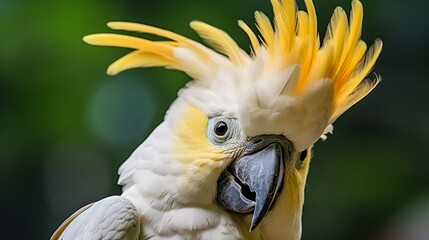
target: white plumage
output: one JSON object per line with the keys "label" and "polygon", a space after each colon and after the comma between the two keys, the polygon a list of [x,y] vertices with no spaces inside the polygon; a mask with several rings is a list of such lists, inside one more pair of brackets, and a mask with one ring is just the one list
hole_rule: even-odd
{"label": "white plumage", "polygon": [[[76,216],[72,216],[72,219],[66,220],[65,225],[60,227],[60,229],[54,235],[58,234],[60,239],[73,239],[77,240],[98,239],[124,240],[127,239],[138,239],[140,232],[140,219],[139,214],[134,205],[129,199],[118,196],[111,196],[97,202],[78,211]],[[62,229],[63,226],[66,229]]]}

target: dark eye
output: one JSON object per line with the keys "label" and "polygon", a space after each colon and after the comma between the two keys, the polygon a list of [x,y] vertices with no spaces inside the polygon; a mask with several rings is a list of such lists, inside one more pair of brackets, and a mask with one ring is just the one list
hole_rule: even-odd
{"label": "dark eye", "polygon": [[217,136],[221,137],[225,136],[228,131],[228,125],[223,121],[219,121],[215,126],[214,131]]}

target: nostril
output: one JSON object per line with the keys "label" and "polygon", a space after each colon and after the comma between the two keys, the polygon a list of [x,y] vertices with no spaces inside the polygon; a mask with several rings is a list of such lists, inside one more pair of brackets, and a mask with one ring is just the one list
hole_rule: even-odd
{"label": "nostril", "polygon": [[254,143],[255,144],[259,144],[263,142],[263,139],[261,138],[259,138],[255,140]]}

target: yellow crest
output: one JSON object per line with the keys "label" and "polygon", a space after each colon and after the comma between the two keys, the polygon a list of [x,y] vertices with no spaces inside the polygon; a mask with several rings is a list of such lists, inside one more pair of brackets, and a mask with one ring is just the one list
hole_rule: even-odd
{"label": "yellow crest", "polygon": [[[298,150],[307,148],[316,141],[339,116],[369,93],[380,80],[377,76],[373,82],[365,79],[373,67],[382,49],[382,40],[376,39],[374,45],[367,49],[366,43],[361,40],[363,13],[363,7],[360,1],[353,0],[350,21],[342,8],[337,7],[333,14],[324,41],[320,43],[317,27],[316,12],[312,0],[304,0],[308,12],[298,10],[294,0],[271,0],[274,12],[273,24],[266,15],[259,11],[255,13],[256,25],[260,34],[255,33],[242,20],[237,23],[243,29],[251,41],[252,53],[247,53],[224,31],[202,22],[193,21],[190,25],[213,49],[182,36],[166,30],[142,24],[122,22],[111,22],[107,25],[113,29],[153,34],[166,38],[166,41],[152,41],[135,37],[116,34],[95,34],[84,37],[85,42],[96,45],[122,47],[134,50],[113,63],[108,70],[108,74],[116,74],[130,68],[159,66],[181,70],[194,78],[195,82],[212,82],[220,81],[218,75],[227,71],[233,72],[231,79],[242,83],[234,83],[233,87],[239,90],[219,90],[218,97],[228,94],[241,99],[249,96],[249,90],[239,91],[243,86],[254,85],[254,94],[253,98],[256,103],[237,110],[224,110],[230,112],[235,112],[235,117],[244,119],[243,128],[249,135],[275,133],[286,135],[295,145]],[[255,123],[266,125],[276,125],[266,128],[258,126],[255,129]],[[253,71],[258,71],[258,77],[251,80],[244,78],[252,78]],[[291,121],[287,116],[298,115]],[[263,112],[255,118],[255,111]],[[275,102],[268,98],[281,99]],[[273,88],[267,90],[266,84]],[[247,103],[240,101],[237,105]],[[282,113],[289,114],[282,117]]]}

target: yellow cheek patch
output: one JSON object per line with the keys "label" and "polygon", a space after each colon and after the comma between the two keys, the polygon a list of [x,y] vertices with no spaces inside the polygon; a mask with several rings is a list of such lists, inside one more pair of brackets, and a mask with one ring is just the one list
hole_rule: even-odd
{"label": "yellow cheek patch", "polygon": [[216,162],[226,159],[227,155],[225,150],[217,147],[210,142],[207,137],[208,118],[206,114],[196,107],[190,105],[186,110],[182,123],[179,123],[177,135],[178,136],[175,149],[180,161],[185,161],[186,163],[190,163],[194,166],[214,168],[213,164],[218,165]]}

